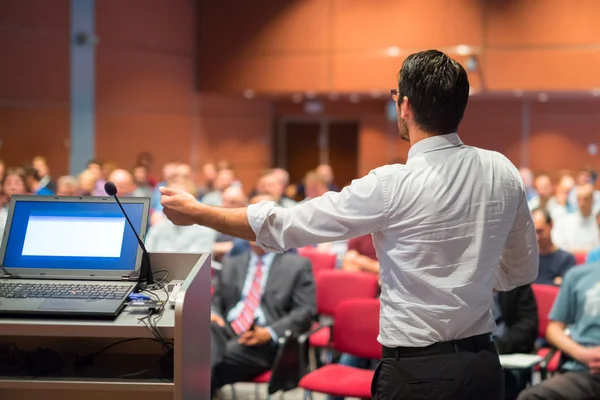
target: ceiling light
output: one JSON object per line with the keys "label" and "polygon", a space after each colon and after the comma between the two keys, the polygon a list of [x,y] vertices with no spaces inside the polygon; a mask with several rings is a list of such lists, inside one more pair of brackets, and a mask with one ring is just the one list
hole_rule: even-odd
{"label": "ceiling light", "polygon": [[471,48],[472,47],[463,44],[456,46],[456,51],[458,55],[465,56],[466,56],[472,53]]}
{"label": "ceiling light", "polygon": [[391,46],[386,49],[386,52],[387,56],[392,57],[399,57],[401,53],[401,49],[395,46]]}

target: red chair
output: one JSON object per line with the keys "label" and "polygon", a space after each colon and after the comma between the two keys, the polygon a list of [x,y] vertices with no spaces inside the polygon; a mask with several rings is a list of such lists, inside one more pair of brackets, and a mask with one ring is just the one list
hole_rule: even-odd
{"label": "red chair", "polygon": [[333,270],[335,269],[337,262],[337,255],[333,253],[326,253],[320,252],[313,248],[309,247],[306,247],[298,249],[298,254],[303,257],[308,258],[311,262],[314,276],[317,277],[322,271]]}
{"label": "red chair", "polygon": [[[382,357],[381,346],[377,341],[379,330],[379,314],[380,304],[378,299],[348,299],[339,304],[335,313],[335,329],[333,333],[335,346],[337,351],[369,359],[378,359]],[[338,364],[330,364],[309,373],[301,379],[298,386],[310,392],[318,392],[335,396],[348,397],[371,398],[370,389],[374,371],[355,368]]]}
{"label": "red chair", "polygon": [[581,253],[575,253],[573,254],[576,260],[577,265],[581,265],[586,263],[587,253],[583,253],[579,252]]}
{"label": "red chair", "polygon": [[376,275],[359,272],[351,272],[339,270],[322,271],[316,278],[316,293],[317,313],[324,321],[313,326],[312,332],[309,338],[309,344],[313,347],[328,347],[331,339],[330,327],[333,322],[331,318],[334,314],[340,302],[348,299],[365,298],[375,298],[378,291],[378,279]]}
{"label": "red chair", "polygon": [[[560,289],[556,286],[540,284],[532,284],[532,288],[536,300],[538,312],[538,337],[545,340],[547,327],[549,322],[549,315],[556,298]],[[561,355],[560,351],[555,351],[544,367],[543,376],[547,372],[553,373],[557,371],[559,366]],[[538,350],[538,355],[544,358],[548,357],[550,352],[554,350],[547,348],[542,348]]]}

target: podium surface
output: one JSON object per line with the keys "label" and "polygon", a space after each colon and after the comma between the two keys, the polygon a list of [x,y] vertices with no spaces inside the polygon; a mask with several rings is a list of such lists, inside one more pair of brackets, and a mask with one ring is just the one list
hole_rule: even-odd
{"label": "podium surface", "polygon": [[[156,326],[163,339],[173,341],[173,380],[133,376],[125,378],[112,378],[111,372],[130,363],[139,367],[147,357],[148,363],[154,363],[162,356],[161,347],[154,339],[153,332],[139,319],[145,315],[122,312],[113,320],[55,319],[31,318],[0,318],[0,345],[14,342],[20,350],[31,351],[44,347],[62,355],[68,353],[80,357],[97,351],[110,344],[129,339],[136,339],[113,347],[113,351],[103,353],[105,364],[100,363],[84,376],[71,375],[54,377],[0,376],[0,399],[25,400],[42,398],[68,400],[85,398],[89,400],[109,398],[113,400],[130,399],[138,394],[143,395],[145,400],[173,399],[177,400],[198,399],[210,399],[210,279],[211,259],[210,254],[164,253],[150,253],[153,271],[159,278],[159,271],[168,275],[165,283],[172,280],[184,280],[178,293],[175,306],[166,305],[160,316],[156,318]],[[167,301],[167,294],[162,291],[154,291],[162,300]],[[149,370],[157,365],[147,365]]]}

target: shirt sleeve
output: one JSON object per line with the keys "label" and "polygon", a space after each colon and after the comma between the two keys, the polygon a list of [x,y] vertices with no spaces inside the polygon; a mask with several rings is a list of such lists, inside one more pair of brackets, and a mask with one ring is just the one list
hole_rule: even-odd
{"label": "shirt sleeve", "polygon": [[525,193],[523,191],[521,201],[518,207],[516,216],[513,225],[505,243],[496,277],[494,288],[500,291],[507,291],[519,286],[531,283],[538,277],[539,255],[536,232],[526,199]]}
{"label": "shirt sleeve", "polygon": [[573,270],[567,273],[561,287],[557,297],[552,307],[549,317],[550,320],[560,322],[568,325],[574,322],[575,316],[575,303],[573,285],[574,287]]}
{"label": "shirt sleeve", "polygon": [[262,202],[248,207],[248,220],[256,236],[256,243],[266,251],[275,252],[282,252],[290,248],[298,248],[314,244],[344,240],[375,232],[384,225],[387,207],[386,194],[386,183],[374,171],[366,176],[354,181],[340,192],[328,192],[322,196],[287,209],[276,207],[273,202]]}

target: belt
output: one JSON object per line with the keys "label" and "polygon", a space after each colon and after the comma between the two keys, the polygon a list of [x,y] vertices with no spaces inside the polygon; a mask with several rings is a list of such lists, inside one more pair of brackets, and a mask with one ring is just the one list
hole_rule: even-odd
{"label": "belt", "polygon": [[492,342],[491,335],[488,333],[451,341],[435,343],[425,347],[395,347],[393,348],[382,346],[382,352],[383,358],[398,358],[432,355],[455,353],[462,351],[473,352],[475,353],[485,349],[489,349]]}

